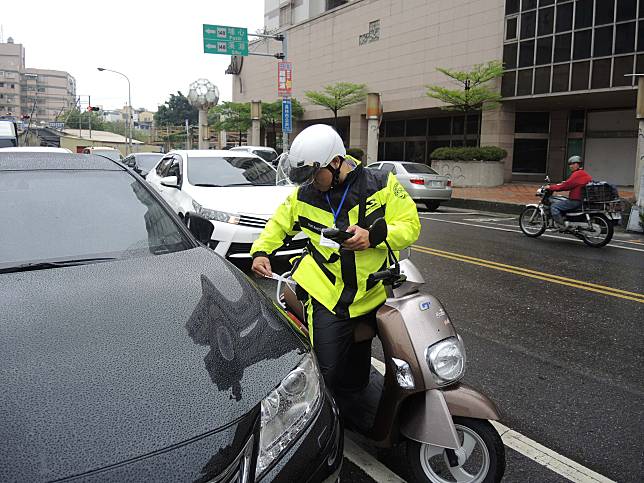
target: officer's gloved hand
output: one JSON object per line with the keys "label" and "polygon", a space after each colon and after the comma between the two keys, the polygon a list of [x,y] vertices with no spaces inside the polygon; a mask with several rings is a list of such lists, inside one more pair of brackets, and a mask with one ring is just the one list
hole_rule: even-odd
{"label": "officer's gloved hand", "polygon": [[259,277],[272,277],[272,272],[271,265],[268,257],[260,256],[253,259],[252,267],[252,271]]}
{"label": "officer's gloved hand", "polygon": [[364,250],[370,247],[369,235],[369,231],[360,227],[356,225],[352,225],[346,230],[348,233],[352,233],[355,235],[353,237],[347,240],[341,245],[345,248],[349,250],[358,251]]}

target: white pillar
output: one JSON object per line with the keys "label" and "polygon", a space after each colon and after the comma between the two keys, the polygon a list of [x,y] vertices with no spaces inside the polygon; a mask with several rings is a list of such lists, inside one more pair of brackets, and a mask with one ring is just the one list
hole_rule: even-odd
{"label": "white pillar", "polygon": [[247,144],[253,146],[257,146],[261,145],[260,133],[261,131],[261,101],[251,101],[251,127],[250,138]]}
{"label": "white pillar", "polygon": [[367,96],[367,143],[366,164],[368,165],[378,161],[378,155],[379,127],[380,117],[382,116],[380,100],[380,95],[377,93],[369,93]]}
{"label": "white pillar", "polygon": [[199,138],[198,149],[209,149],[209,138],[208,127],[207,110],[203,109],[199,109]]}

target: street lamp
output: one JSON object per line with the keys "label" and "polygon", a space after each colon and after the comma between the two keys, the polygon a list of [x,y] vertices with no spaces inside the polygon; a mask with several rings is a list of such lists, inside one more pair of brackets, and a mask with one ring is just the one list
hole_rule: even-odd
{"label": "street lamp", "polygon": [[124,74],[120,72],[113,70],[101,67],[97,67],[97,70],[101,72],[106,71],[114,73],[120,75],[126,79],[128,83],[128,99],[129,111],[128,115],[129,121],[129,136],[126,136],[128,140],[128,145],[127,154],[130,154],[132,151],[132,134],[133,116],[131,98],[131,90],[130,81],[128,77]]}

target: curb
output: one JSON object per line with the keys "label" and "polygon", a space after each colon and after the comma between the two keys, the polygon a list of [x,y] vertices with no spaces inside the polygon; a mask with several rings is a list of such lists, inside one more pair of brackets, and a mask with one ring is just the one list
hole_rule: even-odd
{"label": "curb", "polygon": [[471,209],[479,211],[485,211],[512,214],[520,214],[525,205],[521,204],[493,201],[478,200],[474,199],[452,198],[452,199],[441,204],[447,207]]}

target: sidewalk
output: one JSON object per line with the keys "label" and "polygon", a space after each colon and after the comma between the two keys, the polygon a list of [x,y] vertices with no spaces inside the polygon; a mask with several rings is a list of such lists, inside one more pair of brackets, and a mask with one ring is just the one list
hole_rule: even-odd
{"label": "sidewalk", "polygon": [[[454,188],[451,201],[447,202],[446,206],[471,209],[497,211],[515,214],[520,213],[524,205],[531,203],[538,203],[538,199],[536,196],[536,190],[543,184],[539,183],[507,183],[500,186],[487,188],[483,187]],[[621,189],[619,189],[620,198],[628,198],[633,196],[633,191]]]}

